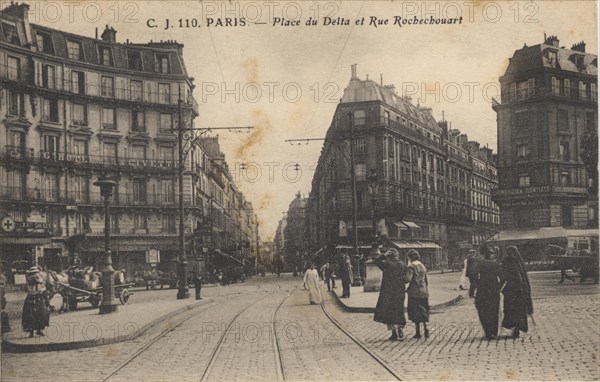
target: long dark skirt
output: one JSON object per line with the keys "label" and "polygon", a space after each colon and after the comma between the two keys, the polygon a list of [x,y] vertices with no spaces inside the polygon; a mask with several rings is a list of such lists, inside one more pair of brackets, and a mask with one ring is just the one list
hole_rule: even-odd
{"label": "long dark skirt", "polygon": [[502,323],[502,327],[510,329],[517,328],[524,332],[528,331],[527,311],[525,301],[519,290],[510,290],[506,287],[503,293],[504,295],[503,308],[504,315]]}
{"label": "long dark skirt", "polygon": [[37,294],[28,294],[25,300],[22,315],[22,322],[23,330],[26,331],[42,330],[49,325],[49,311],[46,298],[44,294],[41,293]]}
{"label": "long dark skirt", "polygon": [[486,337],[491,338],[497,336],[498,332],[499,297],[499,294],[495,293],[477,293],[475,304],[478,312],[479,319],[482,325]]}
{"label": "long dark skirt", "polygon": [[407,309],[409,318],[412,322],[417,323],[429,322],[429,302],[427,297],[423,298],[419,298],[408,296],[408,302]]}
{"label": "long dark skirt", "polygon": [[405,293],[391,296],[381,295],[379,296],[374,315],[374,321],[391,325],[399,325],[403,328],[406,324],[406,321],[404,313],[404,301]]}

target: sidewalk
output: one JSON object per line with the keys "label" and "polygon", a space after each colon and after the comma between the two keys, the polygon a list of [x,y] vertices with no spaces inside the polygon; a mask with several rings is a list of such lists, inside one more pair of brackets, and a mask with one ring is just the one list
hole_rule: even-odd
{"label": "sidewalk", "polygon": [[[468,298],[468,292],[458,289],[461,272],[452,272],[450,273],[438,273],[428,274],[429,288],[429,303],[432,311],[451,305],[463,298]],[[336,288],[333,293],[339,303],[345,311],[360,313],[373,313],[379,296],[379,292],[364,292],[362,287],[351,287],[350,298],[341,299],[342,291],[341,282],[336,281]]]}
{"label": "sidewalk", "polygon": [[64,350],[68,350],[103,345],[120,342],[136,338],[155,325],[187,310],[211,303],[215,299],[206,297],[201,300],[196,300],[192,297],[188,299],[178,300],[158,300],[135,304],[119,305],[117,312],[105,315],[99,315],[98,309],[83,309],[67,313],[50,315],[50,326],[45,329],[45,336],[35,336],[29,339],[29,333],[22,331],[20,320],[11,320],[12,331],[3,336],[2,350],[9,352],[34,352]]}

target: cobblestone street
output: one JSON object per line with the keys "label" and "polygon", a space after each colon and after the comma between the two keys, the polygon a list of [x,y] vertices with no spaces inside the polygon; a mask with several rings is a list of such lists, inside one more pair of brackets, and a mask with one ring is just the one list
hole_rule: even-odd
{"label": "cobblestone street", "polygon": [[[387,342],[389,334],[385,326],[374,322],[371,314],[344,312],[329,294],[324,294],[324,306],[309,305],[306,294],[300,287],[301,281],[288,275],[254,278],[243,283],[225,287],[205,288],[204,297],[217,299],[214,303],[201,304],[154,327],[135,340],[87,349],[45,353],[17,354],[3,353],[2,358],[2,381],[59,380],[97,381],[107,379],[113,381],[138,380],[154,381],[177,380],[395,380],[394,375],[383,366],[391,367],[403,380],[455,380],[460,379],[481,380],[504,379],[535,380],[593,380],[599,377],[597,356],[599,343],[597,285],[573,283],[558,285],[556,274],[531,274],[536,324],[520,340],[506,339],[507,332],[496,341],[484,341],[472,299],[462,299],[458,304],[443,309],[431,317],[431,337],[426,340],[411,339],[414,329],[409,324],[404,342]],[[371,356],[331,321],[325,312],[375,355]]]}

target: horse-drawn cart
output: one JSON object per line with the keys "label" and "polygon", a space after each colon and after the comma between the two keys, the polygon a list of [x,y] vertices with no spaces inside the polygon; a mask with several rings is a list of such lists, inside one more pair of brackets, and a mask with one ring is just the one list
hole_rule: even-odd
{"label": "horse-drawn cart", "polygon": [[[72,311],[76,310],[79,303],[84,302],[89,302],[95,309],[99,306],[102,300],[103,289],[101,285],[97,285],[97,283],[81,282],[76,285],[73,285],[75,280],[71,279],[71,284],[58,283],[61,287],[60,293],[66,303],[68,310]],[[124,277],[121,271],[116,271],[115,276],[114,297],[119,299],[122,305],[126,304],[133,293],[130,288],[135,285],[132,283],[124,283]]]}

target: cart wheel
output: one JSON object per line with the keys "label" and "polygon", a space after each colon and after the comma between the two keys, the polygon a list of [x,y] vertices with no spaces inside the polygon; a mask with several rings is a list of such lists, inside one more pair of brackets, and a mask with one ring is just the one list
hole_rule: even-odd
{"label": "cart wheel", "polygon": [[120,302],[124,305],[127,303],[130,297],[130,293],[128,289],[123,289],[120,294],[119,297]]}
{"label": "cart wheel", "polygon": [[99,306],[100,300],[100,298],[101,297],[92,295],[92,296],[89,297],[89,301],[93,308],[97,308]]}
{"label": "cart wheel", "polygon": [[70,297],[68,300],[68,307],[70,311],[75,311],[77,308],[78,303],[76,298],[74,297]]}

